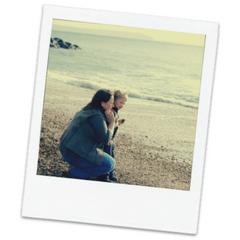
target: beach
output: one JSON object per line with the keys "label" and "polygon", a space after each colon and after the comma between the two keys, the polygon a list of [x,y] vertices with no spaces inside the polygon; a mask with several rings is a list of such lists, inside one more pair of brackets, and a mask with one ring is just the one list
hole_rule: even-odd
{"label": "beach", "polygon": [[[120,118],[126,119],[125,124],[119,127],[119,134],[115,139],[115,160],[117,161],[115,173],[118,180],[116,184],[126,184],[162,188],[166,188],[182,190],[190,190],[192,163],[197,115],[197,109],[170,104],[129,97],[126,105],[123,110],[119,111]],[[64,173],[71,167],[62,158],[58,148],[58,140],[63,132],[70,122],[76,112],[89,103],[96,90],[78,87],[51,79],[47,79],[46,86],[42,119],[40,143],[37,174],[42,175],[60,177],[64,177]]]}

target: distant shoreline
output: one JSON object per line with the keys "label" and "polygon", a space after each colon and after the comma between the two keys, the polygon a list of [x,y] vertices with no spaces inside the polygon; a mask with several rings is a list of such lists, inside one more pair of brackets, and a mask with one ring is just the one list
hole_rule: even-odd
{"label": "distant shoreline", "polygon": [[[91,35],[95,35],[105,37],[119,38],[131,40],[145,41],[149,41],[154,43],[158,43],[158,42],[166,44],[180,45],[184,45],[194,47],[202,48],[205,47],[201,44],[202,45],[196,45],[184,43],[178,43],[171,41],[164,41],[154,40],[154,38],[145,35],[140,33],[132,33],[128,31],[124,36],[123,36],[122,32],[115,31],[111,30],[109,31],[105,31],[96,29],[92,30],[91,29],[70,27],[65,27],[61,26],[61,27],[57,25],[53,25],[53,31],[60,32],[69,33],[82,34]],[[113,31],[115,34],[116,35],[112,35]]]}

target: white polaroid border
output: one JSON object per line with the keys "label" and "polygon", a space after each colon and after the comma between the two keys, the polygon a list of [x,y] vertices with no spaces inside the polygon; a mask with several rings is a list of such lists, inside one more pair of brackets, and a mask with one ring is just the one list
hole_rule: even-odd
{"label": "white polaroid border", "polygon": [[[45,5],[43,9],[43,14],[38,56],[38,61],[29,141],[26,172],[22,208],[22,216],[25,217],[58,220],[97,224],[133,228],[193,234],[197,233],[203,173],[209,116],[218,36],[218,23],[206,22],[144,15],[94,10],[69,8]],[[205,34],[206,38],[198,115],[190,191],[166,189],[118,184],[109,184],[93,181],[76,180],[72,179],[42,176],[36,174],[43,104],[47,71],[49,47],[53,19],[57,19],[124,26],[172,31],[201,34]]]}

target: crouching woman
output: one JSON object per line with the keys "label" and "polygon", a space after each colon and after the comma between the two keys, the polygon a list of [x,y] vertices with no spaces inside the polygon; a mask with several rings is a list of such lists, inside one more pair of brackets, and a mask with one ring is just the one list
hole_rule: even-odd
{"label": "crouching woman", "polygon": [[115,160],[108,154],[103,151],[105,145],[111,140],[114,128],[114,116],[111,110],[112,109],[114,100],[113,93],[108,90],[102,89],[97,91],[93,97],[91,102],[81,110],[77,112],[67,128],[62,135],[60,139],[59,149],[64,160],[74,167],[68,171],[70,177],[80,179],[88,179],[92,177],[105,174],[113,170],[115,166]]}

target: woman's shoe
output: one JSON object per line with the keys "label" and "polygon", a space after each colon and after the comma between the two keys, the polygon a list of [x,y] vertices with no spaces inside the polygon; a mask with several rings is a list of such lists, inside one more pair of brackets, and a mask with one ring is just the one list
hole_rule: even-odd
{"label": "woman's shoe", "polygon": [[64,173],[63,171],[61,177],[66,178],[71,178],[71,177],[68,171],[64,171]]}
{"label": "woman's shoe", "polygon": [[112,170],[109,175],[109,179],[115,182],[117,182],[118,179],[117,179],[115,175],[114,170]]}
{"label": "woman's shoe", "polygon": [[103,175],[99,175],[97,179],[98,181],[109,182],[111,183],[111,180],[109,178],[109,174],[105,174]]}

